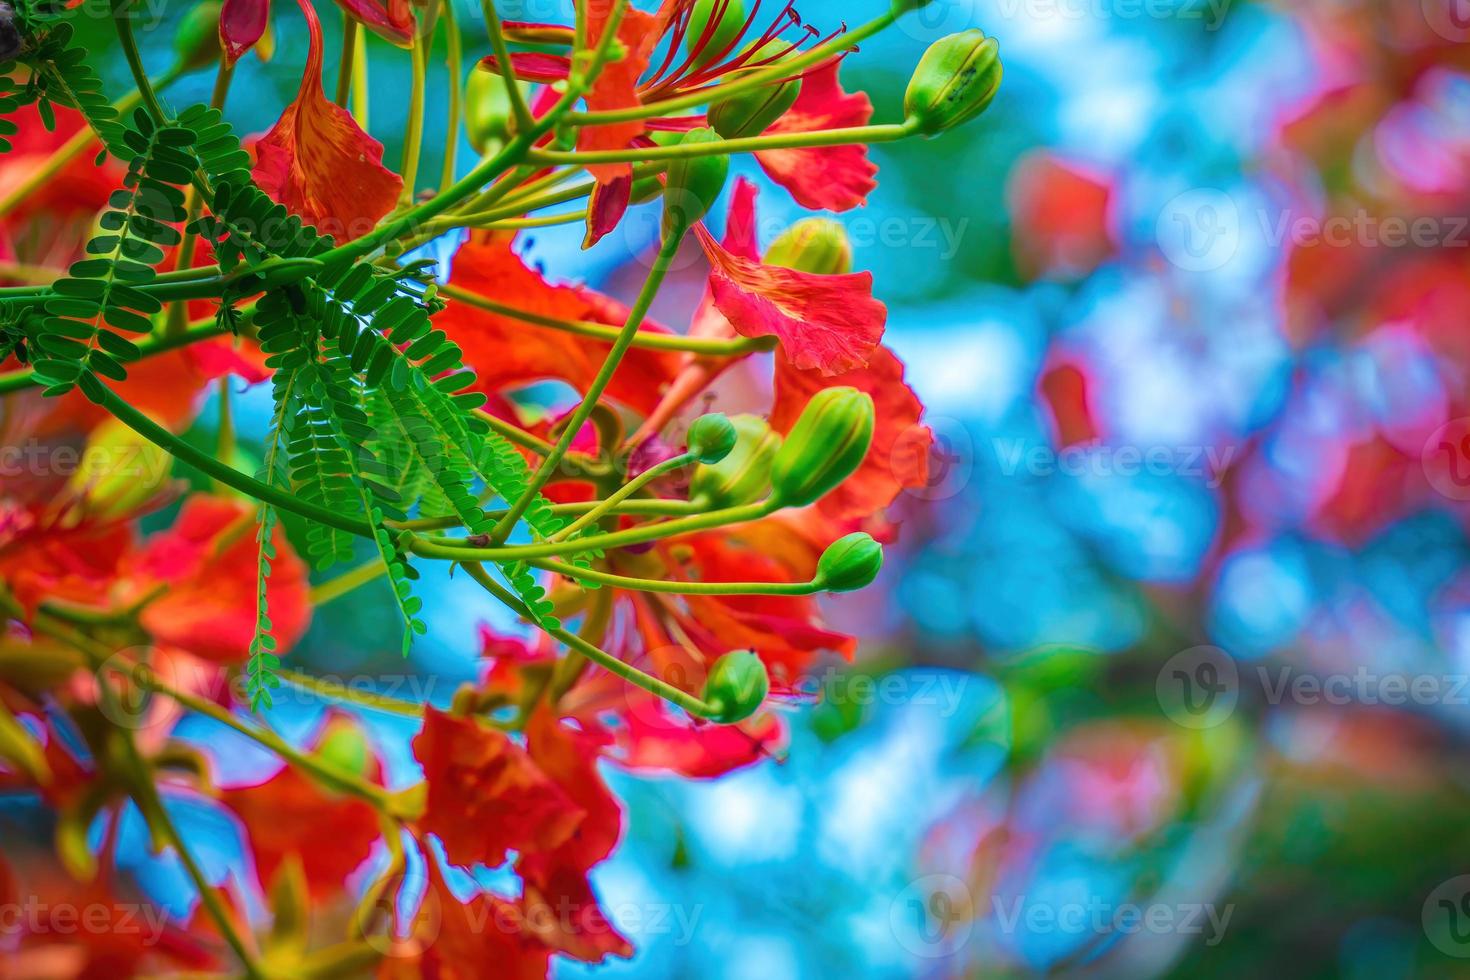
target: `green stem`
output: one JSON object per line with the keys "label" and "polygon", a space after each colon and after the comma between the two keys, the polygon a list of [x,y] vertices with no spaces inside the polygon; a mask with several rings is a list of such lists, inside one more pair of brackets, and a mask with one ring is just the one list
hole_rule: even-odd
{"label": "green stem", "polygon": [[163,124],[166,116],[149,79],[134,38],[128,11],[130,0],[113,0],[112,16],[119,41],[143,104],[156,123]]}
{"label": "green stem", "polygon": [[462,40],[452,0],[440,6],[444,18],[447,46],[447,65],[450,81],[449,85],[445,153],[441,177],[438,187],[443,188],[453,183],[457,166],[457,155],[461,137],[461,103],[464,81],[462,58]]}
{"label": "green stem", "polygon": [[403,148],[403,161],[400,169],[403,181],[402,201],[409,204],[414,200],[417,181],[417,174],[422,146],[423,123],[427,66],[427,45],[432,42],[432,34],[414,40],[411,49],[411,85]]}
{"label": "green stem", "polygon": [[240,962],[246,977],[257,978],[265,975],[247,947],[218,891],[210,884],[169,814],[153,781],[154,776],[139,752],[131,732],[123,732],[122,741],[132,773],[132,795],[147,823],[176,852],[183,867],[199,893],[201,904]]}
{"label": "green stem", "polygon": [[556,543],[542,542],[534,544],[492,547],[481,547],[465,543],[463,539],[433,540],[416,539],[410,543],[410,550],[423,557],[461,562],[485,560],[499,562],[551,558],[593,550],[623,547],[757,519],[774,512],[778,506],[769,502],[761,502],[623,530]]}
{"label": "green stem", "polygon": [[306,771],[335,790],[360,797],[381,810],[388,809],[388,793],[381,788],[340,770],[325,761],[297,749],[272,731],[245,723],[233,713],[212,702],[173,688],[159,680],[152,671],[138,671],[137,681],[141,685],[166,696],[187,708],[221,723],[270,750],[288,762]]}
{"label": "green stem", "polygon": [[309,595],[310,603],[314,608],[326,604],[351,592],[364,585],[376,580],[384,574],[386,567],[381,559],[375,558],[367,563],[311,588]]}
{"label": "green stem", "polygon": [[286,683],[298,688],[327,698],[406,717],[422,717],[423,705],[366,691],[362,691],[319,678],[289,670],[282,669],[277,671],[277,676]]}
{"label": "green stem", "polygon": [[[520,310],[451,284],[440,287],[440,293],[470,306],[503,316],[555,330],[615,343],[626,330],[626,324],[622,327],[588,321],[571,321]],[[734,356],[774,349],[778,339],[770,337],[722,339],[696,338],[680,335],[635,331],[630,346],[642,349],[672,351],[719,356]]]}
{"label": "green stem", "polygon": [[352,112],[355,120],[364,132],[369,131],[369,96],[370,92],[369,79],[368,50],[364,32],[358,30],[355,41],[355,56],[352,75]]}
{"label": "green stem", "polygon": [[[645,672],[615,657],[579,636],[562,629],[546,629],[547,633],[573,650],[624,680],[680,707],[691,714],[703,718],[713,718],[718,712],[704,701]],[[531,622],[537,621],[520,600],[488,575],[479,563],[470,562],[463,565],[466,572],[480,585],[519,615]]]}
{"label": "green stem", "polygon": [[519,86],[515,81],[510,52],[504,36],[503,28],[493,0],[482,0],[481,4],[486,22],[486,28],[493,51],[501,66],[509,99],[518,130],[522,132],[530,131],[534,126],[534,122]]}
{"label": "green stem", "polygon": [[349,16],[344,8],[342,12],[343,28],[343,43],[340,57],[334,101],[339,107],[346,108],[352,91],[357,50],[358,24],[356,20]]}
{"label": "green stem", "polygon": [[571,579],[596,583],[626,590],[683,595],[724,596],[806,596],[822,591],[821,584],[815,581],[794,583],[744,582],[725,583],[717,582],[669,581],[624,576],[595,569],[586,569],[551,560],[534,559],[526,562],[533,567],[558,574]]}
{"label": "green stem", "polygon": [[609,513],[620,504],[657,479],[682,467],[697,462],[694,454],[686,453],[664,461],[646,470],[603,500],[591,510],[547,539],[550,543],[563,541],[584,528],[593,524]]}
{"label": "green stem", "polygon": [[682,235],[670,233],[662,243],[654,262],[623,327],[579,405],[568,420],[552,453],[545,457],[520,498],[510,504],[510,510],[495,527],[491,534],[492,542],[501,543],[520,519],[531,502],[551,478],[598,402],[632,343],[673,261],[682,240]]}
{"label": "green stem", "polygon": [[536,149],[531,152],[531,159],[548,164],[586,165],[619,162],[642,163],[770,150],[888,142],[910,137],[914,131],[903,125],[873,125],[806,132],[785,133],[707,142],[601,151],[561,151]]}
{"label": "green stem", "polygon": [[[700,505],[692,501],[655,499],[628,500],[612,511],[616,515],[640,516],[688,516],[701,510]],[[387,526],[398,530],[426,531],[450,529],[461,527],[463,522],[456,516],[445,516],[386,522]],[[602,503],[596,500],[550,505],[551,512],[558,515],[580,515]],[[485,512],[487,518],[497,520],[505,514],[506,510],[492,510]]]}
{"label": "green stem", "polygon": [[111,389],[99,384],[102,396],[99,405],[145,438],[222,484],[256,499],[334,528],[365,537],[372,537],[372,530],[366,522],[299,500],[291,493],[253,479],[182,440],[122,400]]}

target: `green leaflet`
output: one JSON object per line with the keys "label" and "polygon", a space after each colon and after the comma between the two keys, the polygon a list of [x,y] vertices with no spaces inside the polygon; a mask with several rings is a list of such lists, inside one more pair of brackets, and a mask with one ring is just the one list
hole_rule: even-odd
{"label": "green leaflet", "polygon": [[155,278],[154,266],[163,261],[165,248],[177,245],[181,238],[174,226],[185,218],[183,185],[189,182],[194,163],[188,149],[194,137],[189,130],[174,126],[156,126],[141,109],[122,138],[132,156],[122,190],[114,192],[98,223],[103,232],[87,244],[88,257],[72,265],[68,276],[54,282],[34,339],[33,365],[49,396],[62,394],[80,384],[86,394],[96,375],[119,382],[126,379],[125,362],[138,358],[138,349],[125,335],[145,335],[152,330],[151,316],[161,311],[161,303],[139,287]]}
{"label": "green leaflet", "polygon": [[[12,148],[5,137],[17,131],[14,121],[6,118],[23,106],[35,104],[48,130],[54,126],[53,103],[78,109],[102,142],[104,150],[124,162],[131,162],[134,154],[125,139],[127,128],[117,111],[101,91],[102,81],[90,65],[88,51],[71,43],[74,32],[66,11],[49,14],[27,9],[22,17],[30,43],[24,55],[16,61],[0,63],[0,154]],[[29,76],[23,88],[9,76],[19,66],[29,69]]]}
{"label": "green leaflet", "polygon": [[[254,711],[273,706],[271,691],[280,685],[276,672],[280,664],[268,608],[267,582],[276,556],[273,535],[278,519],[275,508],[263,503],[259,509],[257,538],[258,550],[256,592],[256,624],[246,669],[246,692]],[[263,457],[258,479],[273,486],[286,486],[283,447],[287,425],[298,402],[297,391],[299,372],[295,370],[278,371],[273,379],[274,408],[263,449]]]}

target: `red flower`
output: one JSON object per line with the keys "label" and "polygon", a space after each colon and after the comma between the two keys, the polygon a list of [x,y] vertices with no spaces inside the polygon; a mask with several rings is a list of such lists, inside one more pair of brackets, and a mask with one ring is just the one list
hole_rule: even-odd
{"label": "red flower", "polygon": [[[242,663],[254,635],[257,574],[256,508],[241,499],[195,495],[187,499],[172,528],[149,539],[125,569],[133,596],[141,596],[165,584],[168,589],[144,608],[139,620],[155,641],[218,663]],[[266,592],[279,651],[284,655],[302,638],[309,623],[311,611],[306,567],[277,526],[275,533],[276,556]]]}
{"label": "red flower", "polygon": [[[868,194],[878,185],[873,178],[878,169],[869,159],[864,144],[851,144],[843,146],[758,151],[754,156],[770,178],[787,189],[798,203],[807,208],[845,211],[865,203]],[[833,59],[804,76],[800,93],[792,108],[766,131],[768,135],[812,132],[868,125],[874,109],[866,94],[843,92],[838,78],[840,59]]]}
{"label": "red flower", "polygon": [[323,55],[321,26],[308,0],[298,0],[309,28],[309,55],[297,99],[288,106],[275,126],[256,145],[257,161],[252,174],[265,192],[318,229],[341,240],[359,237],[395,206],[402,189],[402,178],[382,166],[383,146],[360,129],[350,114],[325,97],[321,81]]}
{"label": "red flower", "polygon": [[[585,393],[602,365],[611,344],[474,308],[467,303],[455,301],[434,320],[463,350],[466,363],[476,371],[480,389],[490,394],[509,386],[557,378]],[[583,288],[550,284],[514,253],[510,237],[496,236],[482,243],[472,242],[459,249],[453,264],[452,284],[539,317],[622,326],[628,313],[622,305]],[[650,409],[677,368],[678,355],[634,348],[627,353],[607,391],[608,396],[644,413]],[[642,330],[664,330],[655,324],[645,323]]]}
{"label": "red flower", "polygon": [[[383,830],[376,809],[355,796],[338,795],[289,765],[260,785],[225,790],[220,798],[243,822],[261,883],[269,890],[278,868],[293,855],[301,861],[311,897],[321,899],[343,891],[346,880],[369,857]],[[370,757],[365,776],[370,782],[378,780],[378,762]]]}
{"label": "red flower", "polygon": [[461,866],[480,864],[495,868],[505,862],[508,850],[551,850],[569,841],[586,815],[565,790],[541,771],[526,751],[501,732],[477,720],[449,715],[431,708],[426,713],[422,731],[413,741],[414,754],[424,768],[427,787],[426,813],[419,826],[440,838],[450,861]]}
{"label": "red flower", "polygon": [[773,335],[779,339],[783,355],[799,368],[816,369],[829,376],[864,366],[883,334],[887,308],[872,296],[872,275],[866,272],[837,275],[823,275],[767,265],[724,249],[701,225],[695,231],[711,264],[710,286],[715,304],[740,334],[749,337]]}
{"label": "red flower", "polygon": [[835,520],[861,519],[888,507],[903,489],[927,485],[932,432],[920,423],[924,407],[914,392],[904,381],[904,365],[886,346],[875,348],[867,365],[836,376],[824,377],[818,371],[802,370],[779,358],[776,366],[775,399],[770,418],[772,428],[783,433],[789,432],[812,395],[827,387],[850,386],[869,393],[875,399],[877,420],[870,452],[856,473],[815,504],[821,513]]}

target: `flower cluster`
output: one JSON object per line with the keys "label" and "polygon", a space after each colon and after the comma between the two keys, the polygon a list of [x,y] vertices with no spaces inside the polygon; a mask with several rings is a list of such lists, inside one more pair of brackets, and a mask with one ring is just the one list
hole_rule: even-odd
{"label": "flower cluster", "polygon": [[[838,80],[845,56],[912,6],[825,36],[785,6],[766,18],[732,0],[667,0],[648,13],[623,0],[588,0],[568,25],[509,23],[483,5],[490,49],[459,94],[465,44],[452,4],[340,0],[347,37],[334,98],[326,92],[323,26],[310,0],[298,0],[308,53],[298,92],[267,133],[241,143],[223,120],[234,69],[249,50],[268,56],[274,10],[263,0],[198,4],[180,26],[177,64],[151,76],[133,41],[126,3],[111,14],[137,89],[113,106],[73,39],[74,12],[6,5],[0,84],[0,405],[6,472],[0,500],[0,787],[37,796],[55,816],[54,859],[17,846],[0,853],[0,899],[64,888],[62,873],[110,903],[123,894],[118,828],[134,812],[194,881],[199,911],[153,944],[38,927],[0,938],[38,964],[66,945],[77,975],[240,968],[249,976],[545,976],[554,955],[595,963],[633,950],[599,905],[588,874],[617,847],[624,820],[598,766],[714,777],[781,750],[779,700],[794,698],[820,656],[853,654],[857,640],[825,625],[816,597],[870,586],[897,529],[887,511],[904,490],[926,484],[931,435],[901,362],[883,343],[886,312],[834,221],[805,219],[763,250],[756,234],[757,184],[728,178],[730,155],[751,152],[774,184],[808,209],[859,207],[877,185],[866,143],[939,133],[984,111],[1000,81],[994,41],[973,30],[939,42],[917,69],[901,125],[871,126],[872,104]],[[316,607],[385,578],[408,644],[427,629],[416,564],[443,561],[532,628],[525,637],[483,630],[484,676],[435,705],[366,693],[293,668]],[[582,221],[589,246],[616,229],[636,202],[664,200],[657,250],[630,304],[532,265],[517,237],[523,228]],[[368,70],[362,27],[407,50],[414,78],[399,170],[390,169],[352,90]],[[462,173],[450,142],[438,187],[419,174],[430,47],[439,36],[451,52],[450,133],[466,126],[483,159]],[[237,824],[254,863],[221,888],[193,855],[175,815],[182,797],[205,798]],[[264,782],[219,785],[212,759],[169,734],[186,714],[212,719],[280,757]],[[365,710],[414,717],[418,780],[390,790],[386,758],[357,717]],[[305,742],[278,734],[268,709],[284,684],[337,705]],[[692,255],[708,275],[686,321],[662,326],[648,316],[659,290]],[[230,407],[238,386],[268,385],[273,409],[268,432],[237,432]],[[180,75],[217,64],[213,104],[174,111],[166,90]],[[551,379],[576,392],[570,406],[538,412],[523,391]],[[465,890],[465,870],[512,868],[515,888]],[[313,586],[309,574],[355,557],[373,560]],[[213,403],[214,446],[200,444],[201,411]],[[702,223],[725,200],[722,236]]]}

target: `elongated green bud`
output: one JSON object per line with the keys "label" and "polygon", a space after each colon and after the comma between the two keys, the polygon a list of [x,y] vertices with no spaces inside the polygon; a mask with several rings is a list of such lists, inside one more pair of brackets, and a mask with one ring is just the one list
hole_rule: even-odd
{"label": "elongated green bud", "polygon": [[174,39],[174,49],[178,68],[183,71],[194,71],[215,63],[222,55],[219,31],[219,22],[222,5],[218,0],[205,0],[189,9],[181,20]]}
{"label": "elongated green bud", "polygon": [[717,463],[697,465],[691,478],[690,497],[716,510],[751,503],[764,498],[770,490],[770,475],[773,462],[782,442],[781,436],[773,431],[766,420],[753,415],[741,414],[730,420],[738,437],[731,452]]}
{"label": "elongated green bud", "polygon": [[[689,23],[684,40],[687,53],[693,57],[693,67],[702,68],[716,61],[722,53],[733,46],[744,28],[747,19],[742,0],[696,0],[691,11]],[[708,38],[703,37],[712,19],[719,17]]]}
{"label": "elongated green bud", "polygon": [[806,218],[793,224],[774,241],[764,257],[764,264],[817,274],[836,275],[850,273],[852,266],[852,249],[846,230],[840,222],[826,218]]}
{"label": "elongated green bud", "polygon": [[871,443],[875,422],[875,405],[870,395],[850,387],[833,387],[821,391],[812,397],[786,438],[773,463],[771,475],[773,498],[784,507],[803,507],[811,504],[832,490],[856,470],[866,456]]}
{"label": "elongated green bud", "polygon": [[498,74],[480,69],[471,72],[465,91],[464,117],[466,131],[475,150],[483,155],[493,146],[501,145],[509,140],[513,132],[513,113],[508,86],[519,82],[513,82]]}
{"label": "elongated green bud", "polygon": [[687,449],[703,464],[716,464],[727,457],[738,443],[738,433],[730,419],[722,413],[712,413],[700,417],[691,424],[687,438]]}
{"label": "elongated green bud", "polygon": [[[729,159],[724,153],[675,159],[668,168],[662,228],[665,241],[672,236],[681,236],[696,222],[702,219],[711,209],[724,187],[729,172]],[[719,137],[709,128],[690,130],[680,142],[680,147],[719,142]]]}
{"label": "elongated green bud", "polygon": [[723,138],[730,139],[757,136],[763,133],[792,107],[799,95],[801,83],[798,79],[789,79],[777,85],[765,86],[718,103],[711,108],[708,117],[710,126]]}
{"label": "elongated green bud", "polygon": [[823,589],[833,592],[847,592],[864,588],[873,582],[881,570],[884,560],[882,546],[866,532],[856,532],[845,536],[828,546],[818,561],[816,581]]}
{"label": "elongated green bud", "polygon": [[765,665],[755,653],[748,651],[735,651],[723,655],[715,662],[706,680],[702,698],[714,711],[709,720],[722,724],[734,724],[751,716],[763,703],[769,691],[769,677]]}
{"label": "elongated green bud", "polygon": [[998,52],[998,42],[978,29],[971,29],[944,37],[932,44],[922,58],[909,84],[904,100],[906,124],[924,135],[933,135],[963,124],[983,112],[995,97],[1001,83],[1003,71]]}

